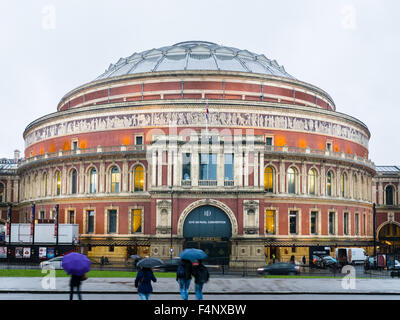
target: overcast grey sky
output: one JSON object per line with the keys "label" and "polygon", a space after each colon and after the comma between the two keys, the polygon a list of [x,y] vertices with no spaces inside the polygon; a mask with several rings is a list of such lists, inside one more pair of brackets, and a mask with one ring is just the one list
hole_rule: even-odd
{"label": "overcast grey sky", "polygon": [[1,111],[0,132],[0,157],[12,158],[14,149],[25,149],[22,134],[28,124],[39,117],[56,111],[57,104],[64,94],[78,86],[93,80],[118,59],[136,52],[189,40],[203,40],[264,54],[271,59],[275,59],[292,75],[298,79],[316,85],[329,93],[336,103],[337,111],[348,114],[364,122],[371,132],[370,157],[377,165],[400,165],[399,112],[400,104],[397,95],[400,91],[399,76],[400,0],[338,0],[230,1],[212,0],[193,1],[189,0],[139,1],[115,0],[111,1],[43,0],[0,0],[0,107]]}

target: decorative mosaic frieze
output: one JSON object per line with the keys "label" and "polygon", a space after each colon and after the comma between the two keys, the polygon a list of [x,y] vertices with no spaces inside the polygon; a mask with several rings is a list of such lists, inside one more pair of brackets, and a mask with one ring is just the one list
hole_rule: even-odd
{"label": "decorative mosaic frieze", "polygon": [[[100,131],[120,129],[140,128],[158,126],[173,126],[184,127],[205,126],[206,122],[206,117],[205,112],[194,112],[190,111],[180,112],[170,112],[137,113],[109,116],[100,116],[74,120],[69,120],[43,127],[33,131],[26,136],[25,142],[27,147],[35,143],[48,139],[68,135]],[[225,127],[246,127],[300,131],[310,133],[316,133],[329,135],[350,140],[360,144],[368,148],[368,137],[362,132],[349,126],[327,121],[283,115],[264,114],[260,113],[230,112],[210,112],[208,126]]]}

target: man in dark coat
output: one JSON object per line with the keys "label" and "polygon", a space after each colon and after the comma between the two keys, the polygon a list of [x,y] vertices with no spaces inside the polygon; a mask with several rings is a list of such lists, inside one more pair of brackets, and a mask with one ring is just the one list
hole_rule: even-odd
{"label": "man in dark coat", "polygon": [[149,298],[153,290],[152,289],[151,281],[156,282],[157,280],[154,275],[153,271],[149,268],[142,268],[138,273],[136,278],[135,281],[135,286],[138,290],[138,294],[139,294],[141,300],[149,300]]}
{"label": "man in dark coat", "polygon": [[192,276],[192,265],[191,261],[183,259],[182,259],[178,268],[176,277],[176,281],[178,281],[180,289],[181,297],[182,295],[183,300],[188,300],[189,290],[191,280]]}
{"label": "man in dark coat", "polygon": [[204,283],[208,282],[209,278],[209,273],[207,268],[203,265],[201,260],[199,260],[198,263],[194,263],[193,266],[193,275],[195,279],[195,293],[198,300],[202,300],[203,298],[203,287]]}
{"label": "man in dark coat", "polygon": [[86,278],[85,277],[83,274],[83,276],[79,276],[71,275],[70,284],[70,300],[73,300],[73,295],[75,286],[77,289],[78,300],[82,300],[80,289],[81,281]]}

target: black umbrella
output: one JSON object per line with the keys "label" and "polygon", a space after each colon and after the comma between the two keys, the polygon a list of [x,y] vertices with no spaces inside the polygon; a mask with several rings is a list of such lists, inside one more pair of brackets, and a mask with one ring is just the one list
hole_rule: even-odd
{"label": "black umbrella", "polygon": [[131,254],[130,259],[137,260],[138,260],[143,258],[139,255],[132,255]]}
{"label": "black umbrella", "polygon": [[163,264],[163,262],[162,260],[157,258],[153,258],[149,257],[150,258],[145,258],[139,261],[136,266],[139,268],[152,268],[156,266],[159,266]]}

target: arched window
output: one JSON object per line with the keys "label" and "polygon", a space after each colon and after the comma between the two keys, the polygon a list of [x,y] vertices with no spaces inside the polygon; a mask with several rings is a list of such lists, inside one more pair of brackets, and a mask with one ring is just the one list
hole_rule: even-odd
{"label": "arched window", "polygon": [[33,178],[32,189],[32,197],[34,198],[38,197],[39,191],[37,187],[38,185],[38,176],[36,173]]}
{"label": "arched window", "polygon": [[73,169],[71,172],[71,194],[76,194],[77,192],[77,173],[76,169]]}
{"label": "arched window", "polygon": [[92,193],[96,193],[97,191],[97,170],[96,168],[92,168],[89,173],[89,192]]}
{"label": "arched window", "polygon": [[30,178],[29,175],[26,181],[26,191],[25,196],[26,194],[26,199],[29,199],[31,195],[31,187]]}
{"label": "arched window", "polygon": [[265,168],[264,175],[264,187],[266,192],[271,192],[272,194],[274,187],[273,189],[274,183],[274,171],[272,167],[269,166]]}
{"label": "arched window", "polygon": [[5,188],[3,183],[0,183],[0,202],[4,202],[5,200]]}
{"label": "arched window", "polygon": [[61,172],[59,171],[57,171],[55,175],[55,179],[56,191],[56,195],[60,195],[61,193]]}
{"label": "arched window", "polygon": [[327,192],[327,196],[332,196],[332,175],[331,171],[328,171],[327,174],[326,188]]}
{"label": "arched window", "polygon": [[353,197],[354,199],[358,199],[358,180],[356,175],[354,175],[353,178]]}
{"label": "arched window", "polygon": [[297,173],[295,169],[291,167],[290,167],[287,172],[288,188],[288,193],[295,194],[296,192],[296,177]]}
{"label": "arched window", "polygon": [[317,174],[317,171],[314,169],[310,169],[308,175],[308,184],[309,194],[311,195],[315,195],[316,193]]}
{"label": "arched window", "polygon": [[385,190],[386,200],[385,204],[388,205],[393,205],[394,203],[394,189],[392,185],[388,185]]}
{"label": "arched window", "polygon": [[346,173],[343,173],[341,177],[341,195],[342,197],[346,197],[347,195],[346,184],[347,186],[347,177]]}
{"label": "arched window", "polygon": [[48,177],[47,172],[44,172],[43,175],[42,180],[43,186],[43,190],[42,194],[45,198],[47,196],[48,188]]}
{"label": "arched window", "polygon": [[118,167],[114,166],[111,170],[110,172],[111,174],[111,193],[116,193],[120,192],[120,186],[121,176]]}
{"label": "arched window", "polygon": [[143,191],[144,189],[144,169],[143,167],[139,165],[140,166],[136,166],[134,170],[134,191]]}

